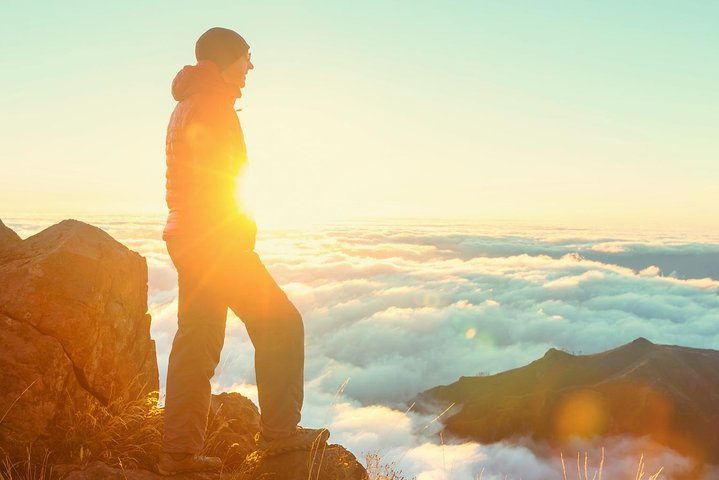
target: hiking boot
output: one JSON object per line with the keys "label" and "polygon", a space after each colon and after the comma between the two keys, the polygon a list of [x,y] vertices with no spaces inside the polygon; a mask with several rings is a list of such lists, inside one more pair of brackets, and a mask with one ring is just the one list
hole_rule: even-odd
{"label": "hiking boot", "polygon": [[261,433],[256,434],[255,438],[256,442],[257,453],[264,456],[270,456],[294,450],[312,450],[325,446],[330,434],[327,428],[311,429],[297,426],[295,431],[286,436],[281,437],[274,439],[268,439]]}
{"label": "hiking boot", "polygon": [[159,460],[157,464],[157,471],[162,475],[174,475],[180,473],[203,472],[218,472],[222,466],[222,460],[218,457],[212,457],[197,455],[196,454],[168,453],[159,453]]}

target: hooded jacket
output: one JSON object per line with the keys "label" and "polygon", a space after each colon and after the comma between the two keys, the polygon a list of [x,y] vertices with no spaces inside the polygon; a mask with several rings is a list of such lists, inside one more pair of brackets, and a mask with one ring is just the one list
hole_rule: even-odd
{"label": "hooded jacket", "polygon": [[212,61],[207,60],[183,67],[172,82],[172,95],[178,102],[170,118],[166,138],[166,201],[169,211],[162,239],[174,238],[231,239],[241,242],[246,249],[254,249],[256,223],[238,209],[234,195],[237,177],[247,160],[244,138],[234,107],[234,101],[242,95],[239,88],[225,82],[218,67]]}

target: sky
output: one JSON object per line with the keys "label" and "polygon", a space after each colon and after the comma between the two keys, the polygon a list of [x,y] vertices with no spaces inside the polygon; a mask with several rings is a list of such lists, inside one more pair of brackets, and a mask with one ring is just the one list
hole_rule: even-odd
{"label": "sky", "polygon": [[[257,241],[257,253],[302,315],[305,327],[305,396],[301,425],[330,428],[332,442],[345,446],[363,462],[365,453],[378,452],[383,463],[392,462],[408,476],[423,480],[476,480],[484,469],[484,480],[545,480],[561,478],[560,453],[528,441],[507,441],[488,445],[439,435],[443,412],[418,413],[410,404],[417,394],[435,386],[453,383],[461,376],[488,375],[527,365],[555,347],[575,354],[591,354],[615,348],[642,336],[655,343],[719,350],[719,236],[643,233],[571,228],[557,229],[451,223],[428,224],[378,222],[337,224],[310,231],[304,228],[262,231]],[[107,217],[91,222],[147,259],[151,336],[156,342],[162,401],[170,349],[177,325],[177,276],[160,236],[163,217]],[[577,452],[588,452],[591,478],[605,450],[604,478],[635,478],[640,457],[644,455],[647,474],[665,468],[661,478],[677,478],[693,466],[692,461],[645,439],[598,437],[588,444],[568,445],[562,451],[571,469]],[[211,385],[214,393],[236,391],[257,402],[253,348],[242,321],[230,311],[222,356]],[[7,222],[23,239],[53,224],[50,219],[16,219]],[[718,465],[700,480],[719,479]]]}
{"label": "sky", "polygon": [[0,5],[0,208],[0,218],[35,215],[75,218],[100,214],[164,213],[165,131],[174,104],[169,84],[180,67],[194,63],[195,38],[213,25],[234,28],[249,42],[255,67],[237,104],[251,163],[238,185],[238,194],[262,227],[374,218],[459,219],[486,222],[522,221],[540,225],[651,228],[717,232],[719,214],[719,120],[718,3],[713,1],[572,2],[486,1],[248,2],[240,1],[16,2]]}
{"label": "sky", "polygon": [[[148,260],[149,304],[162,386],[177,319],[177,277],[160,236],[165,216],[165,130],[174,106],[169,85],[180,67],[194,63],[194,41],[210,26],[237,29],[250,44],[254,66],[237,107],[251,162],[237,189],[260,225],[257,252],[303,315],[306,328],[306,378],[303,426],[329,426],[333,438],[359,457],[374,450],[420,480],[486,478],[557,479],[558,459],[517,443],[482,444],[435,436],[442,423],[407,409],[406,402],[425,389],[454,382],[462,375],[490,374],[525,365],[553,347],[577,353],[596,353],[643,336],[654,342],[718,349],[719,235],[719,64],[717,60],[719,3],[712,1],[541,1],[187,2],[18,2],[0,5],[0,218],[24,238],[64,218],[79,218],[102,228]],[[641,452],[647,453],[647,472],[664,467],[666,476],[688,469],[689,461],[655,445],[623,437],[587,446],[595,465],[601,446],[607,446],[606,478],[631,477]],[[225,348],[212,391],[238,391],[256,400],[252,347],[241,321],[230,312]]]}

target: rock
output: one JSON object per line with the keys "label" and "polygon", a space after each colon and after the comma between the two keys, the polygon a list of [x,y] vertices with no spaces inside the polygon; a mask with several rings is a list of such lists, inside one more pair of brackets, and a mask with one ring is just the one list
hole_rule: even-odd
{"label": "rock", "polygon": [[4,251],[12,248],[16,246],[21,242],[21,238],[14,231],[8,227],[0,220],[0,254]]}
{"label": "rock", "polygon": [[[84,468],[74,465],[61,465],[53,467],[51,478],[53,480],[166,480],[171,477],[174,480],[218,480],[226,478],[230,480],[231,476],[209,473],[179,474],[169,477],[161,475],[153,471],[142,469],[132,469],[111,467],[99,461],[95,461]],[[237,478],[234,480],[241,480]]]}
{"label": "rock", "polygon": [[280,478],[287,480],[312,478],[316,480],[362,480],[368,478],[365,469],[350,452],[339,445],[330,445],[314,451],[297,451],[271,457],[263,458],[253,453],[255,449],[254,435],[260,430],[260,416],[257,408],[252,401],[237,393],[223,393],[212,397],[210,418],[204,454],[218,456],[223,459],[224,467],[230,471],[242,472],[242,480],[250,480],[264,478]]}
{"label": "rock", "polygon": [[253,435],[260,430],[260,414],[258,408],[251,400],[236,392],[230,392],[213,395],[210,408],[212,416],[216,419],[221,419],[228,422],[228,429],[235,434],[248,434]]}
{"label": "rock", "polygon": [[[98,460],[83,468],[73,465],[62,465],[53,467],[51,478],[54,480],[155,480],[168,478],[150,471],[139,469],[133,469],[113,468]],[[198,480],[202,479],[217,478],[217,475],[210,475],[206,476],[197,476]]]}
{"label": "rock", "polygon": [[[172,478],[176,480],[230,480],[234,479],[251,480],[265,480],[271,478],[286,480],[305,480],[309,478],[316,480],[369,480],[367,472],[351,453],[339,445],[330,445],[315,451],[297,451],[271,457],[264,460],[252,459],[237,469],[228,468],[226,462],[221,473],[176,474]],[[51,480],[158,480],[168,478],[146,469],[132,469],[111,467],[98,460],[83,468],[77,465],[57,465],[52,468]]]}
{"label": "rock", "polygon": [[70,408],[86,409],[95,399],[87,392],[78,381],[72,363],[61,345],[55,338],[41,333],[32,326],[0,314],[0,369],[3,387],[0,391],[0,446],[9,451],[21,450],[39,437],[50,438],[57,436],[60,427],[67,419],[59,418]]}
{"label": "rock", "polygon": [[222,458],[225,466],[232,469],[238,468],[244,463],[246,456],[255,449],[254,435],[260,431],[260,414],[258,409],[252,401],[238,393],[232,392],[212,396],[205,446],[205,454]]}
{"label": "rock", "polygon": [[50,472],[50,478],[54,480],[66,478],[71,472],[82,470],[82,466],[75,464],[56,464],[51,467]]}
{"label": "rock", "polygon": [[243,480],[257,480],[269,478],[280,478],[284,480],[297,480],[311,478],[317,480],[370,480],[366,471],[353,455],[340,445],[332,444],[315,450],[305,451],[295,451],[264,458],[260,456],[253,455],[246,461]]}
{"label": "rock", "polygon": [[69,404],[78,409],[85,408],[86,402],[106,404],[113,398],[136,398],[158,389],[158,373],[154,341],[150,337],[150,317],[147,313],[147,267],[144,258],[128,249],[102,230],[75,220],[65,220],[23,240],[4,225],[0,226],[0,368],[2,387],[0,393],[0,445],[6,449],[23,448],[16,443],[44,439],[51,443],[54,430],[73,419],[63,417]]}

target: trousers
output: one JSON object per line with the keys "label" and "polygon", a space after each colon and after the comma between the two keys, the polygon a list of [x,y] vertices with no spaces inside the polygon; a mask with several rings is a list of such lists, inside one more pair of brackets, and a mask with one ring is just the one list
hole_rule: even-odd
{"label": "trousers", "polygon": [[211,379],[219,362],[224,342],[228,306],[243,321],[254,348],[255,370],[262,432],[269,437],[282,436],[294,431],[300,420],[303,400],[304,344],[304,327],[301,315],[264,266],[256,252],[238,247],[239,243],[183,238],[166,238],[166,247],[178,274],[178,329],[174,338],[168,363],[162,452],[199,454],[204,444],[211,399]]}

